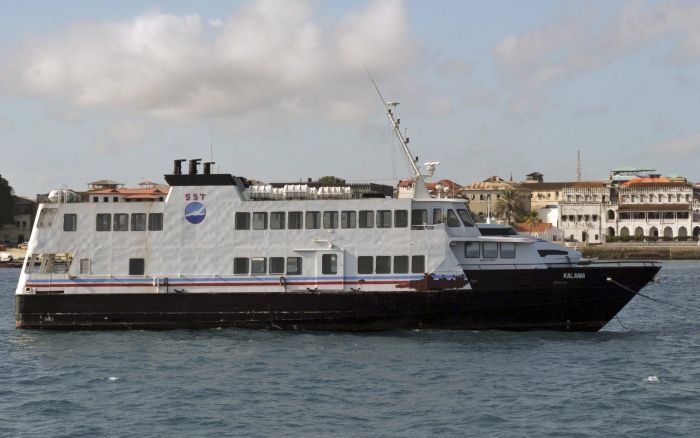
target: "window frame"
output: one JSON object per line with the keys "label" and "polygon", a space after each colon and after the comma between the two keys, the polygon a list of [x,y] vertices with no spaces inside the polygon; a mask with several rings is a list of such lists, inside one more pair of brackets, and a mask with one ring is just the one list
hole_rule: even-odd
{"label": "window frame", "polygon": [[[147,225],[147,217],[146,213],[131,213],[130,222],[130,231],[146,231]],[[141,225],[138,227],[135,225],[137,224]],[[139,216],[141,219],[141,221],[138,220]]]}
{"label": "window frame", "polygon": [[375,214],[374,210],[360,210],[358,213],[358,227],[362,229],[368,229],[375,228]]}
{"label": "window frame", "polygon": [[392,210],[377,210],[375,214],[375,218],[376,228],[392,228]]}
{"label": "window frame", "polygon": [[[64,213],[63,218],[63,231],[70,232],[75,232],[77,229],[77,214],[75,213]],[[68,218],[72,219],[68,222],[67,220]]]}
{"label": "window frame", "polygon": [[374,274],[374,256],[357,256],[357,273],[361,275]]}
{"label": "window frame", "polygon": [[[112,227],[112,215],[108,213],[96,213],[96,223],[95,228],[97,232],[107,232],[111,231]],[[108,220],[100,221],[100,218]]]}
{"label": "window frame", "polygon": [[234,230],[250,230],[252,222],[251,219],[251,212],[235,212],[234,217]]}
{"label": "window frame", "polygon": [[[233,275],[250,275],[250,259],[247,257],[234,257],[233,264]],[[245,269],[241,268],[245,267]]]}

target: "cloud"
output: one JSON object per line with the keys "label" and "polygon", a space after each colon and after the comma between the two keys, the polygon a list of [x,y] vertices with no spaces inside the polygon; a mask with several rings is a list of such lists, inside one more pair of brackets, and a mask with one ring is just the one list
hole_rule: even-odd
{"label": "cloud", "polygon": [[429,106],[431,113],[435,115],[445,115],[451,113],[453,108],[452,104],[449,98],[443,97],[437,97],[430,100]]}
{"label": "cloud", "polygon": [[598,69],[621,57],[666,38],[670,41],[668,59],[676,63],[699,62],[700,55],[700,4],[691,2],[658,2],[629,1],[611,21],[601,16],[567,18],[524,33],[509,36],[498,43],[493,50],[494,59],[502,72],[513,81],[531,89],[540,88],[550,83],[588,71]]}
{"label": "cloud", "polygon": [[671,155],[676,158],[690,156],[700,152],[700,131],[690,135],[690,136],[670,140],[653,145],[649,148],[651,151],[661,153],[665,156]]}
{"label": "cloud", "polygon": [[366,68],[377,78],[395,73],[415,58],[415,49],[408,36],[405,7],[401,0],[377,0],[339,19],[335,24],[324,26],[314,21],[313,2],[298,0],[283,1],[258,0],[245,5],[228,18],[210,20],[204,25],[200,15],[174,15],[150,11],[127,21],[78,24],[58,33],[29,39],[0,65],[0,77],[14,77],[16,81],[3,87],[17,93],[65,100],[78,107],[95,107],[142,112],[165,118],[192,119],[215,117],[249,117],[254,113],[303,115],[320,114],[329,118],[360,117],[364,113],[357,90],[367,88]]}

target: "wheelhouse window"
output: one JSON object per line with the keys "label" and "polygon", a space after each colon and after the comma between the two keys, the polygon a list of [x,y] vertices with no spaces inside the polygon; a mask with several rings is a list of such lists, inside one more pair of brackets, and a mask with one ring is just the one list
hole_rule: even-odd
{"label": "wheelhouse window", "polygon": [[131,231],[146,231],[146,213],[131,213]]}
{"label": "wheelhouse window", "polygon": [[484,258],[497,258],[498,256],[498,243],[496,242],[483,242],[482,245],[482,254]]}
{"label": "wheelhouse window", "polygon": [[371,274],[374,272],[373,261],[373,256],[360,256],[357,258],[358,266],[358,274]]}
{"label": "wheelhouse window", "polygon": [[150,213],[148,216],[148,231],[163,231],[163,213]]}
{"label": "wheelhouse window", "polygon": [[129,275],[145,275],[145,260],[142,258],[129,258]]}
{"label": "wheelhouse window", "polygon": [[450,208],[447,212],[447,223],[448,227],[459,227],[461,226],[460,221],[456,213],[451,209]]}
{"label": "wheelhouse window", "polygon": [[289,212],[288,215],[288,229],[302,229],[303,227],[303,216],[302,212],[295,211],[293,212]]}
{"label": "wheelhouse window", "polygon": [[323,211],[323,229],[334,229],[338,228],[338,211]]}
{"label": "wheelhouse window", "polygon": [[114,214],[113,231],[128,231],[129,227],[129,214],[118,213]]}
{"label": "wheelhouse window", "polygon": [[246,230],[250,229],[250,212],[235,212],[235,230]]}
{"label": "wheelhouse window", "polygon": [[377,274],[387,274],[391,273],[391,256],[376,256],[376,264],[375,268]]}
{"label": "wheelhouse window", "polygon": [[408,273],[409,271],[409,257],[407,256],[394,256],[394,273]]}
{"label": "wheelhouse window", "polygon": [[249,259],[247,258],[240,258],[236,257],[238,258],[234,258],[234,265],[233,267],[234,275],[247,275],[249,272]]}
{"label": "wheelhouse window", "polygon": [[285,229],[285,212],[270,212],[270,229],[276,230]]}
{"label": "wheelhouse window", "polygon": [[111,215],[109,214],[97,214],[96,217],[96,231],[110,231],[111,229]]}
{"label": "wheelhouse window", "polygon": [[337,254],[322,254],[322,273],[325,275],[330,275],[337,274]]}
{"label": "wheelhouse window", "polygon": [[255,230],[263,230],[267,229],[267,212],[253,212],[252,228]]}
{"label": "wheelhouse window", "polygon": [[287,257],[287,275],[302,275],[302,257]]}
{"label": "wheelhouse window", "polygon": [[500,243],[500,254],[501,258],[515,258],[516,254],[516,243],[505,242],[504,243]]}
{"label": "wheelhouse window", "polygon": [[480,243],[478,242],[465,242],[465,257],[468,258],[480,258]]}
{"label": "wheelhouse window", "polygon": [[368,210],[361,210],[359,213],[359,228],[374,228],[374,211]]}
{"label": "wheelhouse window", "polygon": [[433,224],[439,224],[444,222],[443,211],[441,208],[434,208],[433,211]]}
{"label": "wheelhouse window", "polygon": [[413,209],[411,213],[411,224],[414,229],[419,228],[424,228],[427,223],[427,209]]}
{"label": "wheelhouse window", "polygon": [[251,260],[251,274],[265,274],[267,266],[267,261],[265,257],[252,257]]}
{"label": "wheelhouse window", "polygon": [[284,274],[285,270],[285,261],[284,257],[270,257],[269,264],[269,274]]}
{"label": "wheelhouse window", "polygon": [[459,208],[461,209],[457,210],[457,214],[459,214],[459,218],[462,219],[462,223],[463,223],[465,227],[472,227],[474,226],[474,222],[469,214],[469,213],[470,212],[463,208]]}
{"label": "wheelhouse window", "polygon": [[425,256],[421,255],[415,255],[413,256],[412,257],[412,273],[424,273],[425,271]]}
{"label": "wheelhouse window", "polygon": [[68,213],[63,215],[63,230],[66,231],[76,231],[77,227],[77,214]]}
{"label": "wheelhouse window", "polygon": [[377,228],[391,228],[392,224],[392,212],[389,210],[379,210],[376,217],[377,223]]}
{"label": "wheelhouse window", "polygon": [[319,229],[320,227],[320,216],[321,216],[319,211],[309,211],[307,212],[306,213],[306,219],[305,217],[306,225],[306,229]]}
{"label": "wheelhouse window", "polygon": [[341,214],[341,228],[356,228],[356,212],[354,211],[342,211]]}
{"label": "wheelhouse window", "polygon": [[397,228],[404,228],[408,226],[408,211],[406,210],[395,210],[394,213],[394,226]]}

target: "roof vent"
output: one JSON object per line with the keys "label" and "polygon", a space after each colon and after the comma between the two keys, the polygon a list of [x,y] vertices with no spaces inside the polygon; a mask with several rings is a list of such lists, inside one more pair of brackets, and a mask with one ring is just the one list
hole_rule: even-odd
{"label": "roof vent", "polygon": [[192,159],[190,160],[189,161],[189,174],[192,175],[196,175],[198,172],[198,166],[201,161],[201,159]]}

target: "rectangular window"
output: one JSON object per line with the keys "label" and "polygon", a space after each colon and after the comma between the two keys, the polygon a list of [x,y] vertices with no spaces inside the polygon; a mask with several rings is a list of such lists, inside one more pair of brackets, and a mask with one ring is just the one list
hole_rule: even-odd
{"label": "rectangular window", "polygon": [[498,243],[494,242],[486,242],[482,243],[482,253],[484,258],[497,258],[498,256]]}
{"label": "rectangular window", "polygon": [[368,210],[363,210],[359,212],[359,228],[374,228],[374,211]]}
{"label": "rectangular window", "polygon": [[648,219],[659,219],[659,213],[657,212],[648,212]]}
{"label": "rectangular window", "polygon": [[163,230],[163,213],[150,213],[148,216],[148,231],[159,231]]}
{"label": "rectangular window", "polygon": [[478,242],[465,242],[465,257],[468,258],[479,258],[480,256],[480,243]]}
{"label": "rectangular window", "polygon": [[394,256],[394,273],[408,273],[409,271],[409,257],[407,256]]}
{"label": "rectangular window", "polygon": [[105,196],[104,198],[103,196],[103,202],[108,202],[108,200],[109,198]]}
{"label": "rectangular window", "polygon": [[643,220],[647,217],[646,216],[645,212],[633,212],[633,217],[634,219]]}
{"label": "rectangular window", "polygon": [[443,214],[443,210],[440,208],[437,208],[433,209],[433,224],[439,224],[444,222]]}
{"label": "rectangular window", "polygon": [[111,229],[111,215],[109,214],[97,214],[96,217],[96,231],[110,231]]}
{"label": "rectangular window", "polygon": [[663,215],[663,219],[674,219],[674,212],[664,212]]}
{"label": "rectangular window", "polygon": [[394,213],[394,226],[397,228],[403,228],[408,226],[408,211],[406,210],[395,210]]}
{"label": "rectangular window", "polygon": [[376,217],[377,223],[377,228],[391,228],[392,224],[392,212],[389,210],[379,210]]}
{"label": "rectangular window", "polygon": [[341,214],[341,227],[344,228],[356,228],[356,212],[354,211],[342,211]]}
{"label": "rectangular window", "polygon": [[448,227],[460,227],[460,222],[458,217],[454,210],[450,209],[447,212],[447,223]]}
{"label": "rectangular window", "polygon": [[306,229],[319,229],[320,227],[320,212],[316,211],[307,211],[305,217],[306,225]]}
{"label": "rectangular window", "polygon": [[146,213],[131,213],[131,231],[146,231]]}
{"label": "rectangular window", "polygon": [[376,274],[386,274],[391,273],[391,256],[376,256]]}
{"label": "rectangular window", "polygon": [[323,214],[323,229],[334,229],[338,228],[338,211],[325,211]]}
{"label": "rectangular window", "polygon": [[373,265],[373,256],[360,256],[357,258],[358,266],[358,274],[371,274],[374,272]]}
{"label": "rectangular window", "polygon": [[425,271],[425,256],[419,255],[415,255],[413,256],[412,257],[412,273],[424,273]]}
{"label": "rectangular window", "polygon": [[427,209],[414,209],[411,213],[411,225],[415,228],[423,228],[427,223]]}
{"label": "rectangular window", "polygon": [[77,215],[75,214],[64,214],[63,219],[63,230],[66,231],[76,231],[77,227]]}
{"label": "rectangular window", "polygon": [[251,274],[266,274],[267,270],[267,262],[266,258],[262,257],[252,257],[251,260]]}
{"label": "rectangular window", "polygon": [[93,198],[93,202],[99,202],[99,197],[95,196]]}
{"label": "rectangular window", "polygon": [[249,272],[249,259],[247,258],[234,258],[234,274],[237,275],[247,275]]}
{"label": "rectangular window", "polygon": [[145,262],[143,258],[130,258],[129,261],[129,275],[145,275]]}
{"label": "rectangular window", "polygon": [[285,212],[270,212],[270,229],[277,230],[281,229],[285,229]]}
{"label": "rectangular window", "polygon": [[80,274],[83,275],[89,275],[90,273],[90,259],[86,258],[80,260]]}
{"label": "rectangular window", "polygon": [[677,216],[676,214],[677,219],[688,219],[689,217],[689,213],[687,212],[677,212]]}
{"label": "rectangular window", "polygon": [[502,258],[515,258],[516,254],[516,244],[514,243],[500,243],[500,254]]}
{"label": "rectangular window", "polygon": [[128,231],[129,214],[119,213],[115,214],[114,213],[113,231]]}
{"label": "rectangular window", "polygon": [[235,230],[246,230],[250,229],[250,212],[235,212]]}
{"label": "rectangular window", "polygon": [[269,266],[269,274],[284,274],[285,270],[285,261],[284,257],[270,257]]}
{"label": "rectangular window", "polygon": [[267,212],[253,212],[252,228],[255,230],[263,230],[267,229]]}
{"label": "rectangular window", "polygon": [[332,275],[337,273],[337,254],[322,254],[322,273],[325,275]]}
{"label": "rectangular window", "polygon": [[302,275],[302,257],[287,257],[287,275]]}
{"label": "rectangular window", "polygon": [[303,216],[302,212],[289,212],[288,215],[288,229],[302,229],[303,227]]}

